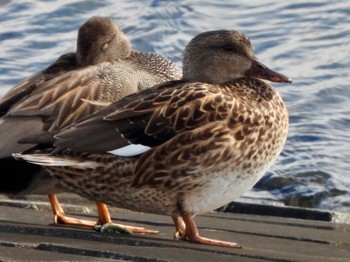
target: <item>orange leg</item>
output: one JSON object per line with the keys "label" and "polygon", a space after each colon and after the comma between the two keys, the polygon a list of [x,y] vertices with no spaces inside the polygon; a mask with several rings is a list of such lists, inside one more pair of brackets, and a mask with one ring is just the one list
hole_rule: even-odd
{"label": "orange leg", "polygon": [[[183,214],[182,216],[183,222],[185,226],[185,233],[181,238],[182,240],[186,240],[193,243],[197,243],[207,245],[236,248],[242,248],[240,245],[234,242],[229,242],[213,239],[201,237],[199,234],[198,229],[193,219],[193,216],[189,214]],[[176,222],[174,221],[175,222],[175,226],[176,226]]]}
{"label": "orange leg", "polygon": [[174,239],[177,240],[179,240],[183,238],[184,235],[185,237],[186,231],[186,226],[183,220],[180,216],[172,216],[173,221],[175,225],[176,230],[174,235]]}
{"label": "orange leg", "polygon": [[112,223],[109,212],[107,207],[104,203],[100,202],[96,202],[98,213],[98,218],[99,216],[98,223],[98,224],[107,226],[110,225],[122,228],[123,229],[125,229],[134,233],[149,234],[157,234],[159,231],[152,230],[146,229],[142,227],[137,227],[119,224]]}
{"label": "orange leg", "polygon": [[49,195],[49,198],[54,216],[54,223],[61,224],[77,226],[92,227],[99,225],[104,225],[108,226],[109,225],[121,228],[134,233],[153,234],[157,234],[158,231],[146,229],[142,227],[136,227],[117,224],[113,224],[107,207],[104,203],[96,202],[97,209],[98,213],[98,220],[97,222],[70,217],[66,216],[63,209],[60,204],[56,196],[57,195]]}
{"label": "orange leg", "polygon": [[54,223],[61,224],[73,225],[78,226],[82,226],[93,227],[97,223],[92,221],[80,219],[72,217],[65,216],[65,215],[64,211],[59,202],[56,196],[57,195],[48,195],[49,199],[52,209],[54,217]]}

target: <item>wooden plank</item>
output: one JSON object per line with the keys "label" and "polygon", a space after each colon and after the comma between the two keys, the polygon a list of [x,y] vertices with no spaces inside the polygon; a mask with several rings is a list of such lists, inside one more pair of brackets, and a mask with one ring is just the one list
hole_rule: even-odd
{"label": "wooden plank", "polygon": [[[110,209],[114,222],[142,226],[160,231],[159,235],[138,235],[130,236],[95,232],[91,229],[85,229],[51,225],[52,215],[46,201],[32,202],[28,201],[9,204],[6,200],[0,200],[0,254],[0,261],[17,260],[23,259],[27,261],[43,260],[52,261],[56,258],[64,260],[89,261],[97,260],[102,261],[108,260],[133,261],[305,261],[309,262],[344,261],[350,261],[350,225],[300,219],[255,215],[214,212],[196,217],[201,235],[229,241],[236,241],[244,246],[242,250],[217,247],[206,246],[173,240],[174,227],[170,217],[133,212],[127,210],[112,208]],[[84,205],[63,205],[75,214],[85,218],[96,219],[94,203],[83,201]]]}

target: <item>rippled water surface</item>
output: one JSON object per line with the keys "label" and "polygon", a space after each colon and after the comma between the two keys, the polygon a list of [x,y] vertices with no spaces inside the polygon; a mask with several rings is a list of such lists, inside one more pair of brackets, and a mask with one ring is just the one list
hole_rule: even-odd
{"label": "rippled water surface", "polygon": [[181,53],[186,43],[195,35],[203,31],[218,29],[235,29],[246,33],[251,39],[258,58],[271,68],[287,75],[293,79],[293,84],[273,85],[278,89],[285,101],[289,110],[291,123],[288,141],[279,159],[260,182],[245,196],[257,199],[270,199],[284,204],[350,212],[350,85],[350,1],[334,1],[330,0],[314,1],[201,1],[131,1],[10,1],[0,0],[0,96],[22,79],[52,63],[60,54],[75,50],[75,42],[78,27],[87,19],[94,15],[104,15],[113,17],[130,38],[135,49],[160,53],[181,65]]}

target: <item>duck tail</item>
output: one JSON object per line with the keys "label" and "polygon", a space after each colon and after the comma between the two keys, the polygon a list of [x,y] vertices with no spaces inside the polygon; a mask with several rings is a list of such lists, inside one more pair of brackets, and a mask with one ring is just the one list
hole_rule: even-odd
{"label": "duck tail", "polygon": [[70,167],[80,169],[85,169],[94,168],[96,164],[94,161],[82,161],[81,162],[79,158],[71,158],[64,155],[60,156],[58,156],[47,154],[26,154],[16,153],[12,155],[16,159],[20,159],[24,160],[29,163],[46,167]]}

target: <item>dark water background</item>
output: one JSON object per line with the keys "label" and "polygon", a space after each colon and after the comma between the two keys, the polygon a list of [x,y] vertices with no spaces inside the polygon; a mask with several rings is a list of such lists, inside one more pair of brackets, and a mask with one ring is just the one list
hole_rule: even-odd
{"label": "dark water background", "polygon": [[293,1],[245,1],[241,0],[233,1],[143,1],[139,0],[119,1],[18,1],[0,0],[0,96],[22,79],[52,63],[60,54],[75,50],[77,29],[85,20],[94,15],[112,16],[130,38],[135,49],[160,53],[181,65],[181,52],[188,41],[195,35],[203,31],[218,29],[235,29],[246,33],[251,39],[258,58],[271,68],[287,75],[293,79],[293,85],[273,85],[279,90],[285,101],[289,110],[291,123],[289,137],[283,152],[274,165],[264,177],[245,197],[257,201],[271,200],[288,205],[301,206],[350,212],[350,41],[350,0],[336,1],[332,0],[312,1],[297,0]]}

